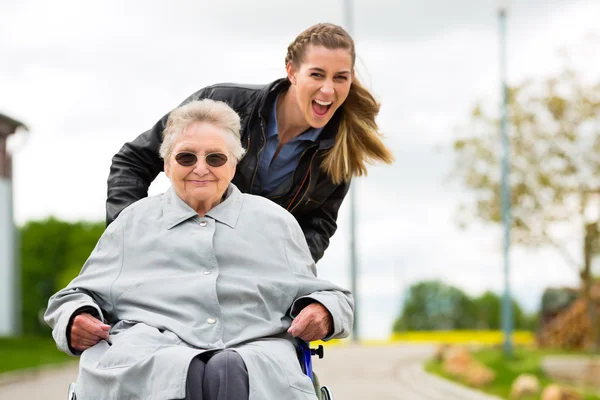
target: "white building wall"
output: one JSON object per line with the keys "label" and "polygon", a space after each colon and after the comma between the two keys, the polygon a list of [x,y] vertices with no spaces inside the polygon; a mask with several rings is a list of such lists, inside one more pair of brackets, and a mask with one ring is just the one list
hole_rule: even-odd
{"label": "white building wall", "polygon": [[17,294],[20,292],[18,286],[20,281],[17,277],[15,228],[13,216],[12,193],[12,184],[7,178],[0,178],[0,336],[5,336],[16,335],[18,327],[18,319]]}

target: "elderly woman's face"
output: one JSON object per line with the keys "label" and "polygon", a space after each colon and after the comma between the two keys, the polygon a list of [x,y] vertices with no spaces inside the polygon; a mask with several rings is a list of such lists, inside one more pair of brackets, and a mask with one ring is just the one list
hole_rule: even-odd
{"label": "elderly woman's face", "polygon": [[[209,203],[211,207],[219,203],[235,172],[235,163],[228,149],[223,130],[209,123],[203,122],[190,124],[174,142],[171,153],[165,163],[165,173],[171,180],[174,189],[180,198],[196,210],[198,203]],[[197,160],[195,164],[188,166],[182,165],[176,160],[176,156],[181,153],[192,153],[196,155]],[[227,156],[228,160],[222,166],[211,166],[218,157],[215,153],[221,153]],[[185,155],[189,160],[190,154]],[[208,161],[205,157],[210,154]]]}

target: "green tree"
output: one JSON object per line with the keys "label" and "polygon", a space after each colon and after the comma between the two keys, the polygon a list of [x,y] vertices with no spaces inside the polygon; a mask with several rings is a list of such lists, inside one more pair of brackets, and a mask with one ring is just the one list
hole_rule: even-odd
{"label": "green tree", "polygon": [[68,253],[66,254],[64,267],[57,278],[55,290],[63,289],[70,281],[78,275],[83,265],[91,253],[105,229],[105,222],[77,222],[70,225],[70,229],[68,247]]}
{"label": "green tree", "polygon": [[393,331],[414,330],[443,330],[472,329],[475,325],[475,318],[476,314],[473,301],[460,289],[443,283],[438,280],[420,282],[410,287],[408,294],[404,304],[401,317],[394,323]]}
{"label": "green tree", "polygon": [[[496,330],[500,328],[500,312],[502,299],[498,294],[488,291],[475,298],[471,298],[461,290],[453,286],[445,284],[438,280],[419,282],[410,287],[399,318],[395,322],[393,328],[395,332],[410,330],[457,330],[462,329],[485,330]],[[515,320],[515,328],[521,330],[535,330],[537,322],[537,315],[527,315],[517,302],[512,300]]]}
{"label": "green tree", "polygon": [[477,311],[477,315],[476,320],[478,329],[484,329],[497,330],[500,326],[500,316],[501,298],[493,292],[488,291],[475,299],[474,298],[475,307]]}
{"label": "green tree", "polygon": [[44,220],[28,222],[20,229],[21,255],[21,284],[23,333],[28,334],[42,334],[47,333],[48,329],[41,319],[41,315],[45,310],[49,297],[59,289],[65,286],[80,270],[104,230],[104,223],[68,223],[52,218]]}
{"label": "green tree", "polygon": [[[592,282],[591,265],[592,255],[598,252],[598,217],[591,212],[600,205],[600,82],[592,83],[583,80],[577,72],[567,66],[560,74],[538,82],[528,81],[509,89],[509,124],[511,174],[510,178],[512,222],[511,238],[514,243],[530,247],[550,245],[559,251],[565,261],[579,272],[582,280],[582,295],[589,300]],[[500,180],[500,159],[499,120],[485,110],[482,102],[474,107],[469,126],[464,136],[454,142],[455,158],[454,173],[474,195],[470,203],[461,205],[458,215],[459,223],[465,226],[476,220],[494,223],[501,223]],[[584,238],[581,257],[573,257],[566,249],[566,241],[573,237],[573,233],[561,239],[556,234],[556,227],[567,227]],[[588,301],[590,317],[593,321],[595,342],[600,346],[600,331],[594,307]]]}
{"label": "green tree", "polygon": [[48,298],[53,294],[57,275],[63,266],[68,247],[68,224],[51,218],[45,221],[29,222],[21,230],[21,280],[23,332],[27,334],[37,334],[45,332],[47,328],[40,323],[40,313],[47,304]]}
{"label": "green tree", "polygon": [[[473,300],[474,308],[476,311],[476,329],[484,329],[497,330],[501,328],[500,320],[501,316],[500,310],[502,305],[502,298],[497,294],[490,291],[487,291]],[[527,330],[531,331],[535,329],[537,322],[537,317],[535,314],[531,315],[526,314],[518,303],[513,298],[512,303],[515,328],[519,330]]]}

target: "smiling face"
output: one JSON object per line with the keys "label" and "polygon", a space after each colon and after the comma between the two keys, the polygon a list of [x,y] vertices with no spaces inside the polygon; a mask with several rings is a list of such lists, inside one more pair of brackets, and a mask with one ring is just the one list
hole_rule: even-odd
{"label": "smiling face", "polygon": [[[170,178],[173,188],[180,198],[197,211],[202,210],[206,212],[219,203],[234,175],[236,167],[225,140],[225,134],[221,128],[206,122],[196,122],[191,124],[178,136],[173,144],[171,152],[165,161],[165,174]],[[204,157],[211,153],[222,153],[228,156],[228,160],[223,166],[213,167],[207,164]],[[182,166],[176,161],[175,155],[182,152],[196,153],[197,162],[190,166]]]}
{"label": "smiling face", "polygon": [[291,62],[287,66],[288,78],[291,83],[289,91],[295,98],[300,113],[307,124],[315,128],[324,127],[329,121],[335,112],[344,102],[348,96],[352,80],[353,72],[352,57],[350,51],[346,49],[331,49],[318,45],[309,45],[306,49],[302,62],[298,66]]}

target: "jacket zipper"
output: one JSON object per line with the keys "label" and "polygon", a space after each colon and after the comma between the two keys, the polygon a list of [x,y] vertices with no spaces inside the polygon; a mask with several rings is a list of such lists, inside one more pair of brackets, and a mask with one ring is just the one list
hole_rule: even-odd
{"label": "jacket zipper", "polygon": [[[251,183],[249,189],[249,193],[252,193],[253,185],[259,165],[259,160],[260,155],[264,148],[266,144],[266,137],[264,129],[264,122],[262,116],[259,115],[261,130],[263,141],[262,147],[259,150],[257,154],[257,161],[251,181]],[[250,141],[250,137],[249,135],[248,144],[248,151],[249,149]]]}
{"label": "jacket zipper", "polygon": [[[312,163],[318,151],[318,149],[317,149],[310,160],[308,173],[309,175],[309,181],[305,191],[304,192],[300,199],[296,204],[290,211],[290,213],[294,213],[293,212],[302,202],[306,196],[310,187],[312,179],[313,174],[311,169],[312,167]],[[292,203],[287,207],[289,208],[292,204],[294,200],[295,199],[292,199]],[[298,191],[302,190],[302,189],[302,184]]]}
{"label": "jacket zipper", "polygon": [[[270,197],[272,199],[278,199],[283,197],[287,195],[289,193],[285,193],[283,194],[278,196]],[[310,150],[310,147],[303,151],[300,157],[300,161],[302,159],[308,150]],[[293,170],[292,177],[292,182],[294,181],[297,168]],[[309,166],[310,168],[310,165]]]}

